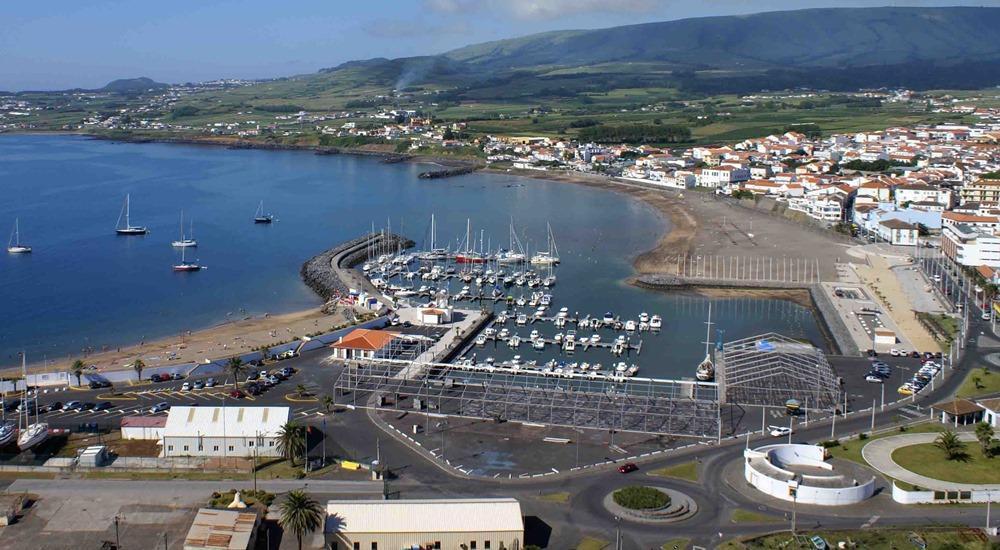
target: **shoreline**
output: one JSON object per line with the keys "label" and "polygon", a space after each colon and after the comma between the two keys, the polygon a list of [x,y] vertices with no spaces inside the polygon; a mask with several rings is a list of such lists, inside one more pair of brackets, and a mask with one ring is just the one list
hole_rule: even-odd
{"label": "shoreline", "polygon": [[[676,193],[601,176],[563,171],[499,170],[486,167],[483,172],[517,176],[602,189],[627,195],[649,206],[668,226],[653,246],[632,259],[633,274],[625,281],[636,288],[635,278],[640,275],[664,273],[668,260],[694,253],[701,247],[699,230],[703,228],[691,206],[692,200],[684,194],[697,196],[699,192],[692,190]],[[187,343],[233,338],[232,329],[275,331],[285,327],[277,326],[292,320],[311,320],[318,324],[323,315],[321,306],[309,309],[236,321],[229,321],[188,332],[180,337],[168,336],[149,342],[134,343],[112,350],[29,365],[32,372],[49,372],[66,369],[72,360],[79,358],[89,365],[96,361],[121,363],[124,355],[131,350],[132,359],[139,353],[165,352],[170,349],[186,350]],[[447,168],[483,168],[481,163],[467,159],[402,154],[373,150],[289,144],[270,144],[233,138],[207,138],[116,136],[67,131],[9,132],[21,135],[68,135],[126,143],[158,143],[269,150],[313,151],[317,154],[347,154],[381,159],[385,162],[406,162],[435,164]],[[754,289],[754,296],[763,299],[782,299],[803,305],[799,299],[791,298],[788,289]],[[0,374],[17,368],[13,366],[0,369]],[[215,342],[225,350],[227,344]],[[704,290],[692,287],[697,292]]]}

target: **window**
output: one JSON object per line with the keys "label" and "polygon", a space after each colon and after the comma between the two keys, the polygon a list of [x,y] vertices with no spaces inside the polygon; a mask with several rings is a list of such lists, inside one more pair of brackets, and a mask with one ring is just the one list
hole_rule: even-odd
{"label": "window", "polygon": [[373,541],[372,543],[371,541],[371,550],[378,550],[378,546],[377,542]]}
{"label": "window", "polygon": [[233,450],[234,452],[234,446],[230,445],[229,447],[228,445],[228,451],[232,452]]}
{"label": "window", "polygon": [[484,543],[484,549],[486,550],[490,550],[491,546],[490,542],[489,540],[485,540]]}
{"label": "window", "polygon": [[441,546],[441,542],[439,541],[435,541],[433,545],[433,548],[437,550],[440,550]]}
{"label": "window", "polygon": [[173,445],[168,445],[168,451],[173,451]]}
{"label": "window", "polygon": [[213,449],[216,453],[219,449],[219,446],[218,445],[214,445],[216,446],[213,446]]}
{"label": "window", "polygon": [[472,540],[470,543],[470,550],[476,550],[477,546],[477,544],[475,540]]}
{"label": "window", "polygon": [[270,447],[274,447],[275,445],[275,441],[272,440],[268,442]]}
{"label": "window", "polygon": [[189,446],[184,444],[183,449],[185,452],[189,451]]}
{"label": "window", "polygon": [[198,447],[198,451],[203,451],[203,444],[199,443]]}
{"label": "window", "polygon": [[360,543],[358,542],[354,542],[353,545],[353,550],[360,550]]}

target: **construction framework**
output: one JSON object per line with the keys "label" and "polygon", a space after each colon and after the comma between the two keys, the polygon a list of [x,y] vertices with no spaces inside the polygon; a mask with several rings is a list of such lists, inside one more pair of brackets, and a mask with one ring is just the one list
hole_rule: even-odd
{"label": "construction framework", "polygon": [[834,407],[839,403],[840,389],[839,379],[823,352],[811,344],[774,333],[768,333],[726,343],[716,357],[717,376],[725,402],[730,404],[784,407],[789,399],[795,399],[807,408],[826,409]]}
{"label": "construction framework", "polygon": [[595,375],[553,376],[530,370],[501,367],[485,367],[379,359],[346,363],[334,384],[334,398],[338,404],[364,408],[427,412],[434,414],[577,428],[623,431],[683,437],[719,438],[721,426],[717,384],[713,383]]}

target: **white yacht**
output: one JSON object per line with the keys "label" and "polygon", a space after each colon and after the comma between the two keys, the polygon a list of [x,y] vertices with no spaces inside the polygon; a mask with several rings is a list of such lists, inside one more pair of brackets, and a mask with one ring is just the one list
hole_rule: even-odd
{"label": "white yacht", "polygon": [[32,253],[32,247],[25,245],[20,242],[19,225],[19,221],[16,217],[13,230],[8,243],[7,252],[13,254],[17,254]]}
{"label": "white yacht", "polygon": [[547,231],[548,251],[538,251],[531,259],[531,263],[537,265],[555,265],[560,263],[560,260],[551,227],[547,222]]}
{"label": "white yacht", "polygon": [[696,378],[700,381],[712,381],[715,376],[715,370],[710,351],[711,349],[711,303],[709,303],[708,318],[706,325],[705,356],[701,363],[696,367]]}
{"label": "white yacht", "polygon": [[178,240],[172,241],[171,245],[176,248],[196,247],[198,245],[197,241],[193,238],[193,219],[190,223],[190,230],[188,234],[185,234],[184,219],[184,214],[181,210],[180,227],[180,237]]}
{"label": "white yacht", "polygon": [[[34,398],[35,422],[29,424],[30,420],[30,410],[26,406],[24,412],[23,423],[21,423],[21,417],[19,412],[19,425],[25,427],[19,431],[18,438],[18,447],[23,451],[28,450],[44,442],[49,436],[49,424],[38,421],[38,400]],[[22,372],[25,379],[27,379],[26,372],[26,354],[22,353]],[[22,402],[27,401],[27,388],[25,385]]]}
{"label": "white yacht", "polygon": [[662,325],[662,320],[661,316],[654,314],[650,319],[649,325],[651,329],[655,331],[661,329]]}

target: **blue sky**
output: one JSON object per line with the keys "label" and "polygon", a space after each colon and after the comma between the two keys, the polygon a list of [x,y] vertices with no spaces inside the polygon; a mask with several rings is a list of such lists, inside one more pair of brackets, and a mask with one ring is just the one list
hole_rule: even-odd
{"label": "blue sky", "polygon": [[147,76],[166,83],[196,81],[222,77],[263,78],[308,73],[352,59],[430,54],[473,43],[555,29],[592,28],[651,21],[823,6],[930,5],[960,5],[1000,6],[1000,0],[980,0],[976,2],[861,0],[334,0],[173,0],[164,3],[147,0],[52,0],[37,2],[4,2],[0,35],[0,90],[96,88],[116,78]]}

